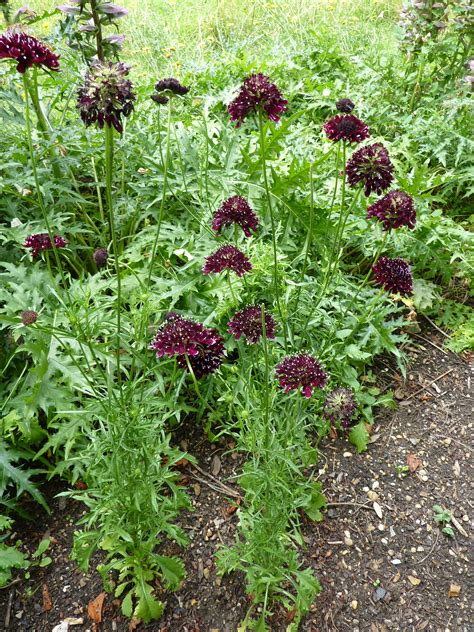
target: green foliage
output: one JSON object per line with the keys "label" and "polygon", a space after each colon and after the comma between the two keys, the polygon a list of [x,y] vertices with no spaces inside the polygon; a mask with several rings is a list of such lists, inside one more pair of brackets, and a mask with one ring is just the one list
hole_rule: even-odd
{"label": "green foliage", "polygon": [[452,514],[449,510],[445,509],[438,505],[433,506],[434,515],[434,519],[439,525],[442,529],[442,533],[449,537],[454,537],[454,531],[451,526]]}

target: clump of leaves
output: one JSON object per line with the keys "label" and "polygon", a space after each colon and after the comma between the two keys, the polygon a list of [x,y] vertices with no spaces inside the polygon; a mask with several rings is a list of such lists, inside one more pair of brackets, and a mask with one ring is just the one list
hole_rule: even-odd
{"label": "clump of leaves", "polygon": [[449,537],[454,537],[454,531],[452,527],[451,528],[452,515],[451,511],[445,509],[439,505],[433,505],[434,519],[442,529],[442,533],[443,533]]}

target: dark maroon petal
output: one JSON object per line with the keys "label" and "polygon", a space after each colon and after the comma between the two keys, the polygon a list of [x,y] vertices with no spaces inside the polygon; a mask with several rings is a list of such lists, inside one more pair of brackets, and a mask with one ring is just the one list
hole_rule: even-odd
{"label": "dark maroon petal", "polygon": [[54,71],[59,70],[59,56],[54,53],[49,47],[37,39],[20,31],[9,30],[0,37],[0,59],[12,59],[18,61],[16,69],[19,73],[23,73],[34,65],[47,68]]}
{"label": "dark maroon petal", "polygon": [[209,256],[206,259],[202,271],[204,274],[217,273],[227,270],[233,270],[240,278],[247,272],[252,271],[252,264],[245,254],[233,245],[228,244],[221,247]]}
{"label": "dark maroon petal", "polygon": [[337,115],[326,122],[323,127],[326,134],[329,139],[335,142],[343,140],[352,143],[357,143],[361,142],[369,137],[369,130],[366,124],[355,116],[351,114],[344,115]]}
{"label": "dark maroon petal", "polygon": [[173,94],[183,96],[189,92],[189,88],[181,84],[178,79],[172,78],[168,78],[158,81],[155,85],[155,89],[158,93],[163,92],[170,92]]}
{"label": "dark maroon petal", "polygon": [[[248,344],[253,344],[257,343],[263,335],[262,310],[261,306],[257,305],[251,305],[236,313],[233,318],[229,323],[228,328],[229,333],[233,334],[237,340],[243,335],[245,336]],[[265,312],[265,333],[267,339],[275,339],[275,332],[276,324],[273,316],[269,313]]]}
{"label": "dark maroon petal", "polygon": [[[32,257],[36,257],[41,251],[49,250],[53,248],[50,237],[49,237],[48,233],[41,233],[28,236],[25,240],[23,246],[26,248],[30,248],[31,250]],[[65,238],[60,236],[54,235],[54,246],[57,248],[61,248],[66,246],[67,242]]]}
{"label": "dark maroon petal", "polygon": [[277,366],[275,372],[281,388],[288,392],[301,388],[303,395],[308,398],[311,397],[313,388],[323,388],[327,381],[327,376],[316,358],[308,354],[303,353],[285,357]]}
{"label": "dark maroon petal", "polygon": [[387,257],[380,257],[374,265],[373,270],[375,282],[383,287],[385,291],[396,294],[407,295],[411,294],[413,290],[413,281],[411,271],[407,262],[400,258],[391,259]]}
{"label": "dark maroon petal", "polygon": [[27,310],[22,312],[21,316],[22,324],[26,326],[28,326],[36,322],[37,318],[38,318],[38,314],[36,311],[32,310]]}
{"label": "dark maroon petal", "polygon": [[365,195],[368,196],[373,192],[380,194],[390,186],[393,180],[393,164],[391,163],[387,149],[379,143],[375,143],[361,148],[354,152],[348,162],[346,168],[348,182],[351,188],[363,183]]}
{"label": "dark maroon petal", "polygon": [[235,121],[239,127],[248,115],[255,112],[260,108],[268,117],[271,121],[278,122],[282,113],[286,111],[287,107],[288,101],[283,98],[279,90],[275,84],[271,83],[268,77],[262,74],[253,74],[244,80],[244,82],[237,97],[228,105],[228,110],[231,120]]}
{"label": "dark maroon petal", "polygon": [[396,190],[390,192],[367,209],[367,219],[374,218],[383,223],[384,230],[396,229],[405,226],[412,230],[416,224],[416,212],[412,198],[407,194],[400,190]]}
{"label": "dark maroon petal", "polygon": [[245,199],[240,196],[233,196],[225,201],[216,212],[213,218],[212,229],[219,233],[224,226],[235,224],[239,225],[242,229],[246,237],[250,237],[252,229],[255,232],[259,224],[258,217]]}
{"label": "dark maroon petal", "polygon": [[346,113],[351,113],[354,108],[355,108],[355,104],[351,100],[347,98],[343,98],[336,102],[336,109],[341,112]]}

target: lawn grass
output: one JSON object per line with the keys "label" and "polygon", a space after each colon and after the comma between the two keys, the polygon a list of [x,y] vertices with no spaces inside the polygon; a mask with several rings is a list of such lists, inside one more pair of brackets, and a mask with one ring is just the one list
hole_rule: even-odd
{"label": "lawn grass", "polygon": [[[238,60],[245,68],[285,61],[312,44],[324,47],[332,46],[342,53],[359,53],[363,50],[390,52],[396,44],[395,24],[402,4],[401,0],[274,0],[257,3],[251,0],[121,0],[121,4],[129,10],[129,16],[121,22],[127,41],[123,56],[139,66],[142,72],[154,76],[170,74],[199,72],[217,63],[229,64]],[[59,0],[32,0],[30,6],[37,11],[49,11],[59,4]],[[21,4],[20,0],[13,3],[14,9]]]}

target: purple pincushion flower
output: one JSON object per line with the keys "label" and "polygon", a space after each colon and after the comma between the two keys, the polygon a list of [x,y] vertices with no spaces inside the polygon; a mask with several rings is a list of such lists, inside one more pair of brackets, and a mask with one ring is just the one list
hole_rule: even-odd
{"label": "purple pincushion flower", "polygon": [[183,96],[189,92],[189,87],[184,86],[175,78],[167,78],[157,82],[155,85],[155,89],[158,93],[162,92],[166,92],[171,93],[177,95]]}
{"label": "purple pincushion flower", "polygon": [[351,113],[355,107],[355,105],[350,98],[342,98],[336,102],[336,109],[341,112],[346,113]]}
{"label": "purple pincushion flower", "polygon": [[327,376],[316,358],[308,354],[303,353],[295,355],[287,356],[277,365],[275,372],[281,388],[288,392],[292,390],[297,390],[301,387],[303,395],[307,398],[311,397],[313,388],[323,388],[327,381]]}
{"label": "purple pincushion flower", "polygon": [[323,406],[323,415],[325,418],[333,423],[340,422],[344,428],[348,427],[353,416],[356,406],[354,395],[352,390],[344,387],[339,387],[332,390],[327,396]]}
{"label": "purple pincushion flower", "polygon": [[107,248],[99,248],[94,251],[93,255],[93,259],[96,265],[99,269],[106,266],[107,265],[108,257],[108,252]]}
{"label": "purple pincushion flower", "polygon": [[[236,313],[229,323],[228,328],[229,333],[233,334],[238,341],[243,334],[245,336],[248,344],[256,344],[263,335],[262,308],[258,305],[251,305]],[[264,312],[265,326],[265,335],[267,339],[275,339],[275,333],[276,323],[271,313]]]}
{"label": "purple pincushion flower", "polygon": [[158,358],[165,356],[171,357],[176,356],[178,365],[182,368],[188,368],[187,361],[188,360],[196,377],[199,378],[218,369],[222,362],[224,355],[223,339],[216,330],[205,326],[199,323],[183,317],[175,313],[170,313],[160,327],[149,348],[154,350]]}
{"label": "purple pincushion flower", "polygon": [[380,194],[389,187],[393,180],[393,165],[390,160],[388,151],[381,143],[375,143],[361,148],[354,152],[348,162],[346,168],[349,185],[353,187],[361,183],[364,185],[364,192],[367,197],[373,192]]}
{"label": "purple pincushion flower", "polygon": [[277,86],[273,83],[271,83],[268,77],[262,74],[253,74],[245,79],[237,96],[228,106],[228,110],[231,120],[236,122],[238,127],[242,124],[246,117],[252,113],[261,110],[274,122],[278,122],[282,113],[286,111],[287,107],[288,101],[284,99]]}
{"label": "purple pincushion flower", "polygon": [[26,310],[22,312],[21,317],[22,323],[24,326],[28,326],[35,323],[38,317],[38,313],[36,311],[32,310]]}
{"label": "purple pincushion flower", "polygon": [[59,56],[54,53],[49,47],[37,39],[23,32],[9,30],[0,37],[0,59],[12,59],[18,62],[16,68],[19,73],[24,73],[34,65],[47,68],[53,71],[59,71]]}
{"label": "purple pincushion flower", "polygon": [[[53,247],[50,237],[48,233],[32,234],[26,238],[23,247],[31,249],[32,258],[37,257],[40,252],[52,249]],[[64,237],[54,235],[54,248],[64,248],[68,243]]]}
{"label": "purple pincushion flower", "polygon": [[214,214],[212,227],[218,234],[223,227],[233,224],[239,225],[242,229],[246,237],[250,237],[252,229],[255,232],[259,224],[259,219],[247,201],[242,196],[234,196],[227,199]]}
{"label": "purple pincushion flower", "polygon": [[233,270],[240,278],[247,272],[252,271],[252,264],[245,254],[233,245],[227,244],[218,249],[206,258],[202,271],[204,274],[217,273],[227,270]]}
{"label": "purple pincushion flower", "polygon": [[129,72],[129,67],[122,62],[94,61],[86,75],[84,85],[79,89],[77,105],[81,118],[87,127],[96,122],[100,129],[105,125],[109,127],[113,126],[120,134],[123,130],[122,116],[126,117],[130,115],[134,107],[135,95],[132,89],[132,84],[126,77]]}
{"label": "purple pincushion flower", "polygon": [[400,258],[392,259],[384,256],[379,258],[373,267],[375,282],[383,287],[385,291],[396,294],[405,295],[411,294],[413,290],[413,281],[411,271],[407,262]]}
{"label": "purple pincushion flower", "polygon": [[369,207],[367,211],[367,219],[373,217],[383,223],[384,230],[396,229],[405,226],[412,230],[416,224],[416,212],[412,198],[406,193],[400,190],[395,190],[390,192]]}
{"label": "purple pincushion flower", "polygon": [[337,115],[326,122],[323,127],[326,134],[329,139],[335,142],[342,140],[351,143],[359,143],[366,139],[370,136],[368,127],[365,123],[355,116],[351,114],[346,114],[342,115]]}

